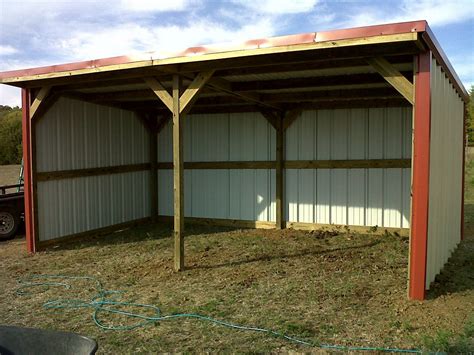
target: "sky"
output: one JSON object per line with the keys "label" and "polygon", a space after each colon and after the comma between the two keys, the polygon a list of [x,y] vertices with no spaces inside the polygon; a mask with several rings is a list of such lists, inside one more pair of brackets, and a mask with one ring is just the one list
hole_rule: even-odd
{"label": "sky", "polygon": [[[227,42],[235,42],[264,37],[353,27],[396,22],[426,19],[459,76],[468,90],[474,83],[474,0],[395,0],[360,1],[356,0],[150,0],[0,0],[0,71],[19,69],[152,51],[174,51],[197,45]],[[20,106],[20,93],[18,89],[0,85],[0,105]]]}

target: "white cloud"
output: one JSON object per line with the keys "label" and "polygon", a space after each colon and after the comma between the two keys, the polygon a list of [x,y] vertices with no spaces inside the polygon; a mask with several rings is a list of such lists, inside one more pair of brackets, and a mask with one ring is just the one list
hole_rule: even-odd
{"label": "white cloud", "polygon": [[180,27],[175,25],[165,26],[147,27],[130,23],[92,32],[78,32],[71,34],[69,38],[59,42],[59,51],[71,54],[70,60],[77,60],[121,55],[147,51],[154,51],[162,53],[186,49],[191,46],[210,44],[221,42],[237,42],[251,38],[274,35],[275,31],[273,23],[270,19],[262,19],[259,21],[248,24],[236,29],[224,26],[222,24],[210,21],[203,21]]}
{"label": "white cloud", "polygon": [[404,0],[402,7],[403,14],[398,17],[399,21],[410,19],[413,19],[414,15],[419,19],[424,19],[428,20],[429,24],[433,26],[441,26],[466,21],[474,18],[474,2],[471,0],[419,0],[416,2]]}
{"label": "white cloud", "polygon": [[18,52],[18,50],[12,46],[8,45],[0,45],[0,56],[4,56],[14,54]]}
{"label": "white cloud", "polygon": [[409,0],[403,0],[398,8],[394,7],[385,8],[383,7],[360,7],[346,18],[343,22],[344,27],[354,27],[378,24],[420,20],[427,20],[431,27],[442,26],[466,21],[474,19],[474,2],[471,0],[420,0],[416,2]]}
{"label": "white cloud", "polygon": [[21,107],[21,90],[18,88],[4,85],[0,85],[0,104],[3,105],[7,105],[12,107],[17,106]]}
{"label": "white cloud", "polygon": [[121,7],[126,11],[139,11],[154,12],[177,11],[183,11],[187,9],[188,1],[184,0],[125,0],[121,0]]}
{"label": "white cloud", "polygon": [[310,12],[320,0],[233,0],[234,3],[247,7],[251,11],[262,13],[273,14],[292,14]]}

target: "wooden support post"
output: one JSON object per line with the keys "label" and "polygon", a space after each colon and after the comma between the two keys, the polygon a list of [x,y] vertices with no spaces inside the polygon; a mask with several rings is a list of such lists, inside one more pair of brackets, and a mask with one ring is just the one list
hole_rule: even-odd
{"label": "wooden support post", "polygon": [[156,223],[158,214],[158,172],[157,165],[158,167],[157,154],[157,122],[155,116],[150,116],[150,127],[149,131],[150,143],[150,153],[149,151],[150,159],[150,181],[151,211],[151,221]]}
{"label": "wooden support post", "polygon": [[[184,270],[184,193],[183,189],[184,185],[183,138],[183,121],[186,114],[191,108],[193,103],[203,88],[213,75],[214,70],[199,73],[194,79],[185,92],[181,96],[181,77],[177,74],[173,75],[172,95],[171,96],[159,81],[154,78],[144,78],[145,81],[155,94],[165,105],[172,112],[173,126],[173,175],[174,197],[174,270],[179,271]],[[166,123],[166,118],[164,118],[156,125],[156,132],[162,129]]]}
{"label": "wooden support post", "polygon": [[284,168],[283,170],[285,155],[285,132],[283,128],[283,117],[277,117],[276,142],[276,228],[281,229],[285,228],[284,213]]}
{"label": "wooden support post", "polygon": [[180,271],[184,269],[184,241],[183,237],[184,227],[184,203],[183,182],[184,178],[183,159],[183,124],[184,114],[181,113],[180,104],[180,97],[181,79],[178,75],[174,75],[173,78],[173,173],[174,195],[174,267],[176,271]]}
{"label": "wooden support post", "polygon": [[378,73],[382,75],[387,82],[388,82],[413,105],[414,103],[414,95],[413,84],[409,81],[391,64],[387,60],[382,57],[372,58],[366,60]]}

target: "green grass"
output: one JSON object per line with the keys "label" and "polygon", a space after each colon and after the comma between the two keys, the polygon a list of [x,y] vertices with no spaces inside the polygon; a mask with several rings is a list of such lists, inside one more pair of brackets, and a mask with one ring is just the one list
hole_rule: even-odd
{"label": "green grass", "polygon": [[439,352],[451,354],[466,354],[474,352],[474,316],[465,324],[462,334],[457,334],[451,331],[443,330],[438,331],[434,336],[423,336],[423,349],[427,352]]}
{"label": "green grass", "polygon": [[[474,162],[467,165],[466,217],[467,227],[466,238],[458,247],[428,293],[428,299],[423,302],[408,301],[406,297],[408,254],[409,242],[407,238],[389,234],[381,236],[349,234],[343,229],[340,235],[322,235],[301,231],[235,230],[223,228],[188,227],[186,234],[186,270],[178,274],[173,271],[173,241],[170,226],[148,225],[102,237],[91,238],[31,256],[27,254],[23,238],[0,244],[0,311],[2,323],[71,331],[98,339],[100,353],[205,352],[229,352],[258,353],[314,350],[261,334],[233,330],[194,320],[175,320],[147,326],[133,331],[103,331],[93,325],[90,309],[54,312],[43,309],[42,305],[47,299],[67,296],[62,288],[19,298],[15,293],[18,279],[32,273],[79,275],[90,275],[99,278],[107,289],[124,290],[124,300],[158,305],[164,314],[198,313],[231,322],[273,329],[317,343],[362,346],[413,348],[454,353],[472,351],[474,332],[474,178]],[[74,285],[74,297],[89,299],[94,292],[89,285],[80,282]],[[107,317],[107,322],[129,324],[129,319]]]}

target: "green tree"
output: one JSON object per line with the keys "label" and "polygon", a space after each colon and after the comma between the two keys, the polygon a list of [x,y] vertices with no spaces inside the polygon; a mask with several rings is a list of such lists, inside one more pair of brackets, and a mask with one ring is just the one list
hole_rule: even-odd
{"label": "green tree", "polygon": [[474,85],[471,85],[471,87],[469,91],[469,101],[467,107],[467,112],[468,110],[466,129],[467,127],[468,141],[469,145],[472,146],[474,145]]}
{"label": "green tree", "polygon": [[21,142],[22,138],[22,133],[21,110],[17,107],[12,108],[12,107],[0,105],[0,165],[11,164],[18,164],[21,162],[22,154],[22,146]]}

